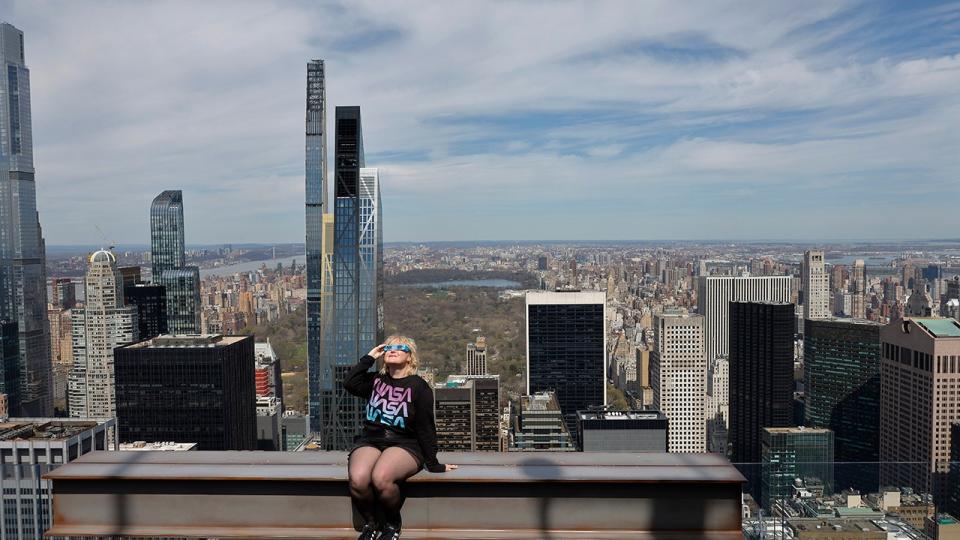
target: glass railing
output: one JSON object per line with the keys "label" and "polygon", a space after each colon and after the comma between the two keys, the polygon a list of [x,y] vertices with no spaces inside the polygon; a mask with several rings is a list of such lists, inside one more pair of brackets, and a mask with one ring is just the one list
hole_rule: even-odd
{"label": "glass railing", "polygon": [[939,528],[940,539],[960,534],[960,478],[960,462],[942,462],[932,466],[930,462],[838,462],[804,461],[787,452],[761,463],[734,463],[746,479],[742,492],[742,528],[746,539],[789,540],[806,536],[812,537],[818,531],[841,538],[882,538],[912,540],[935,538]]}

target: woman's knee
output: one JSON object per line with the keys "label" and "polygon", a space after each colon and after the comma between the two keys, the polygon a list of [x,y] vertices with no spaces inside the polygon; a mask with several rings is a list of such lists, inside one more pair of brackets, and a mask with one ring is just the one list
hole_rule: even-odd
{"label": "woman's knee", "polygon": [[371,488],[371,476],[369,472],[356,474],[350,474],[348,483],[351,491],[359,493],[363,493],[367,491]]}
{"label": "woman's knee", "polygon": [[372,476],[372,481],[373,485],[378,492],[388,491],[396,487],[396,479],[393,475],[386,471],[374,470]]}

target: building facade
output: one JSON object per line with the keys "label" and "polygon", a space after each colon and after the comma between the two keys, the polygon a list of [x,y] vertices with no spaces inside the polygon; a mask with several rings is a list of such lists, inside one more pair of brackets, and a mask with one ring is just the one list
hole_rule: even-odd
{"label": "building facade", "polygon": [[253,336],[187,335],[166,335],[115,349],[115,359],[118,429],[120,442],[144,441],[149,442],[176,441],[197,442],[199,450],[252,450],[257,448]]}
{"label": "building facade", "polygon": [[577,411],[606,404],[606,382],[605,361],[606,349],[605,292],[553,292],[535,291],[527,293],[525,302],[527,346],[526,351],[527,395],[549,391],[555,393],[568,430],[576,441]]}
{"label": "building facade", "polygon": [[[810,427],[829,428],[835,435],[835,458],[839,464],[835,474],[839,488],[844,489],[851,487],[865,491],[876,489],[879,480],[875,464],[879,458],[880,389],[880,324],[866,320],[832,319],[807,320],[804,342],[805,424]],[[873,463],[873,465],[856,466],[856,462]]]}
{"label": "building facade", "polygon": [[499,375],[451,375],[444,384],[434,385],[436,416],[439,448],[443,451],[499,451],[501,446],[500,435],[500,410],[499,406],[500,386]]}
{"label": "building facade", "polygon": [[136,283],[124,285],[124,298],[125,304],[136,309],[138,325],[138,339],[148,339],[168,333],[166,294],[166,289],[164,285]]}
{"label": "building facade", "polygon": [[327,174],[325,70],[324,60],[316,59],[307,63],[305,136],[306,140],[305,163],[305,212],[306,234],[305,240],[307,291],[306,305],[308,376],[308,405],[311,425],[317,428],[322,424],[320,414],[321,401],[320,378],[322,370],[321,357],[324,352],[323,343],[323,326],[326,321],[322,309],[325,276],[324,268],[326,183]]}
{"label": "building facade", "polygon": [[[512,424],[509,434],[508,451],[532,452],[543,451],[553,452],[562,451],[577,451],[576,442],[567,428],[566,420],[555,393],[551,392],[542,392],[537,394],[522,396],[519,401],[519,409],[515,414],[511,411],[510,416]],[[511,409],[515,408],[511,402]]]}
{"label": "building facade", "polygon": [[650,376],[653,389],[653,407],[663,413],[669,420],[670,425],[669,452],[700,453],[707,451],[706,421],[707,371],[704,348],[704,318],[700,315],[683,315],[661,314],[654,317],[654,347],[650,355]]}
{"label": "building facade", "polygon": [[335,156],[336,160],[334,214],[332,324],[328,332],[324,328],[324,352],[319,376],[320,406],[320,425],[312,429],[319,432],[325,450],[343,450],[349,448],[359,431],[364,413],[364,400],[350,395],[343,389],[342,382],[349,369],[362,355],[383,341],[383,297],[382,274],[383,263],[379,174],[377,168],[364,168],[364,159],[360,107],[336,107]]}
{"label": "building facade", "polygon": [[185,265],[185,239],[182,192],[178,190],[169,190],[161,193],[153,200],[150,213],[151,235],[151,267],[153,283],[165,286],[167,313],[167,324],[170,332],[181,334],[198,334],[201,330],[201,311],[199,267]]}
{"label": "building facade", "polygon": [[834,435],[831,430],[823,428],[807,428],[806,427],[763,428],[761,432],[761,502],[766,509],[770,509],[776,500],[791,499],[794,494],[795,479],[800,478],[807,485],[822,485],[824,494],[832,494],[834,481]]}
{"label": "building facade", "polygon": [[578,413],[578,446],[581,451],[590,452],[668,452],[668,419],[664,414],[657,411],[632,411],[582,411]]}
{"label": "building facade", "polygon": [[865,262],[861,259],[856,259],[852,267],[850,283],[851,303],[851,317],[861,319],[866,318],[866,289],[867,279]]}
{"label": "building facade", "polygon": [[697,312],[704,316],[705,330],[704,329],[706,358],[709,363],[719,356],[729,356],[730,316],[729,302],[790,302],[793,294],[792,276],[743,277],[721,276],[702,276],[698,279],[697,302]]}
{"label": "building facade", "polygon": [[73,420],[61,418],[15,418],[0,424],[0,491],[3,495],[0,511],[0,536],[5,540],[31,540],[43,538],[43,533],[52,526],[52,486],[50,481],[42,478],[43,474],[92,451],[117,450],[109,442],[110,434],[115,428],[115,419]]}
{"label": "building facade", "polygon": [[736,463],[758,463],[761,457],[761,431],[767,427],[790,427],[793,423],[793,392],[794,336],[796,324],[794,304],[766,302],[731,302],[729,306],[730,318],[730,405],[730,421],[729,440],[732,461]]}
{"label": "building facade", "polygon": [[802,266],[802,281],[804,293],[804,319],[809,320],[826,318],[830,316],[829,302],[830,297],[829,274],[826,272],[824,254],[822,250],[805,251]]}
{"label": "building facade", "polygon": [[0,57],[3,63],[0,78],[0,148],[0,321],[16,322],[18,333],[21,412],[26,415],[49,416],[53,413],[49,325],[47,317],[45,246],[36,205],[36,190],[32,146],[30,73],[25,62],[23,31],[0,20]]}
{"label": "building facade", "polygon": [[466,368],[465,373],[468,375],[487,375],[487,361],[486,338],[481,336],[476,339],[475,343],[468,343],[466,350]]}
{"label": "building facade", "polygon": [[909,486],[920,492],[933,494],[937,503],[942,504],[947,499],[951,425],[960,420],[960,323],[953,319],[937,318],[909,318],[892,322],[881,329],[880,394],[880,438],[881,484],[886,485]]}
{"label": "building facade", "polygon": [[114,357],[114,349],[137,340],[137,308],[125,307],[122,280],[117,268],[115,257],[111,251],[101,250],[92,254],[88,260],[88,269],[85,279],[85,296],[84,307],[72,309],[73,366],[68,378],[68,405],[71,418],[107,418],[116,416]]}
{"label": "building facade", "polygon": [[20,371],[19,348],[19,338],[17,330],[17,323],[12,321],[1,321],[0,326],[0,393],[5,395],[7,413],[11,416],[19,416],[21,402],[19,369]]}

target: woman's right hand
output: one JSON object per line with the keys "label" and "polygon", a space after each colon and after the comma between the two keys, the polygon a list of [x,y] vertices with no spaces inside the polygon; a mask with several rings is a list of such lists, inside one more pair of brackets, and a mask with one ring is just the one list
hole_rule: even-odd
{"label": "woman's right hand", "polygon": [[383,349],[385,345],[381,344],[372,349],[372,350],[367,354],[375,359],[379,359],[384,353]]}

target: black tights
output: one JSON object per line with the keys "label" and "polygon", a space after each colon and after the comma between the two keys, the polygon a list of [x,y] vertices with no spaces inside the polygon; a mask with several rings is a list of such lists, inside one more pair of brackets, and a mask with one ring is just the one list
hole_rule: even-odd
{"label": "black tights", "polygon": [[372,447],[359,447],[352,452],[349,459],[349,486],[351,496],[359,511],[367,523],[375,523],[378,501],[388,523],[399,524],[400,510],[403,504],[399,483],[416,474],[420,468],[417,462],[409,452],[399,447],[388,448],[382,451]]}

